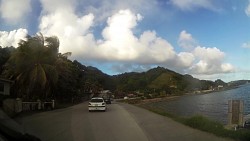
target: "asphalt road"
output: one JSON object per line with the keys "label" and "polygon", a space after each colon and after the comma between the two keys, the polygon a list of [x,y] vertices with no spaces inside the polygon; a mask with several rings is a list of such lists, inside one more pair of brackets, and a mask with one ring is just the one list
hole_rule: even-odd
{"label": "asphalt road", "polygon": [[183,125],[170,119],[131,105],[120,103],[114,103],[108,106],[107,112],[88,112],[87,106],[87,102],[80,104],[72,107],[40,113],[20,118],[16,120],[21,124],[25,131],[36,136],[45,141],[197,141],[212,141],[226,141],[227,139],[216,137],[214,135],[196,130]]}

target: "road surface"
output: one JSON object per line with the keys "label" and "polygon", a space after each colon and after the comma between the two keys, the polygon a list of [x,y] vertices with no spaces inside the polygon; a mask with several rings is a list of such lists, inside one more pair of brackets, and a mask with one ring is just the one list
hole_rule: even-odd
{"label": "road surface", "polygon": [[21,124],[25,131],[38,137],[44,141],[181,141],[225,141],[230,139],[220,138],[208,133],[193,129],[172,120],[166,117],[161,116],[141,108],[126,104],[113,102],[115,103],[108,105],[107,112],[88,112],[87,106],[87,102],[76,105],[72,107],[35,114],[17,119],[18,123]]}

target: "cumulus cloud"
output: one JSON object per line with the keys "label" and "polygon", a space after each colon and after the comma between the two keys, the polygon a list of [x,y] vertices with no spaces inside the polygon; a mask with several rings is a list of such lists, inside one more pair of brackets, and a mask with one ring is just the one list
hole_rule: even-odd
{"label": "cumulus cloud", "polygon": [[26,37],[28,33],[29,32],[25,29],[19,28],[21,29],[11,31],[9,32],[4,31],[0,31],[0,46],[5,47],[11,47],[9,46],[17,47],[19,42],[20,42],[21,38],[23,40],[25,40]]}
{"label": "cumulus cloud", "polygon": [[245,9],[245,12],[248,17],[250,17],[250,0],[249,1],[248,5]]}
{"label": "cumulus cloud", "polygon": [[192,53],[186,52],[181,52],[176,56],[179,56],[175,59],[177,59],[177,61],[176,65],[178,65],[177,67],[182,69],[189,68],[191,65],[192,67],[193,62],[195,61],[195,57]]}
{"label": "cumulus cloud", "polygon": [[188,49],[189,52],[184,52],[176,53],[173,46],[165,39],[159,37],[155,31],[149,31],[151,30],[144,31],[140,34],[135,35],[133,31],[141,20],[143,20],[143,15],[133,13],[130,9],[120,10],[106,18],[106,25],[102,30],[100,39],[96,39],[93,32],[95,24],[95,16],[92,12],[81,16],[75,12],[75,3],[69,3],[66,7],[63,5],[54,5],[54,8],[51,8],[52,3],[48,0],[42,0],[43,14],[41,15],[41,19],[39,27],[42,33],[47,36],[56,35],[60,40],[60,52],[72,52],[73,54],[72,58],[80,60],[88,61],[106,62],[115,64],[111,68],[117,71],[126,69],[127,70],[140,70],[148,68],[151,66],[159,65],[168,67],[171,69],[181,72],[188,71],[192,73],[205,73],[210,74],[214,73],[227,72],[231,71],[233,67],[229,64],[223,64],[224,53],[216,48],[208,48],[196,47],[198,44],[191,34],[183,30],[180,34],[178,42],[181,47]]}
{"label": "cumulus cloud", "polygon": [[221,51],[217,48],[211,48],[201,47],[199,46],[195,48],[193,52],[194,56],[199,60],[198,63],[194,64],[190,69],[193,74],[208,74],[225,73],[229,73],[234,71],[234,68],[231,64],[227,63],[223,63],[225,55],[225,53]]}
{"label": "cumulus cloud", "polygon": [[[84,47],[92,46],[91,43],[94,37],[93,36],[90,32],[90,28],[93,24],[94,15],[90,13],[90,14],[82,16],[79,16],[75,15],[71,9],[60,10],[61,9],[59,6],[59,10],[55,10],[55,11],[51,13],[49,11],[45,11],[50,13],[46,14],[41,17],[41,21],[39,26],[40,30],[44,35],[49,36],[55,35],[56,37],[57,35],[60,40],[60,49],[59,51],[63,53],[68,52],[73,52],[75,56],[80,54],[78,53],[87,53],[88,50],[84,50]],[[46,7],[46,5],[43,6]]]}
{"label": "cumulus cloud", "polygon": [[200,59],[208,61],[208,60],[211,61],[216,62],[218,60],[222,60],[224,58],[225,54],[225,53],[221,51],[217,48],[216,47],[210,48],[203,47],[197,46],[199,47],[195,48],[194,53],[194,55]]}
{"label": "cumulus cloud", "polygon": [[142,18],[138,18],[141,16],[137,16],[133,14],[132,14],[130,10],[120,10],[119,12],[108,18],[107,25],[104,29],[102,33],[103,39],[99,44],[99,48],[104,56],[104,57],[109,59],[110,60],[119,60],[123,61],[130,60],[134,60],[138,55],[137,49],[134,47],[137,45],[137,41],[138,39],[133,35],[132,28],[133,28],[137,25],[137,21],[138,21]]}
{"label": "cumulus cloud", "polygon": [[109,58],[111,60],[130,61],[147,64],[152,63],[161,63],[171,58],[175,55],[173,48],[170,43],[163,39],[159,37],[157,37],[156,32],[152,31],[146,31],[142,33],[138,38],[133,33],[132,29],[137,25],[137,22],[141,20],[141,16],[138,14],[134,14],[129,10],[122,10],[109,18],[107,23],[107,27],[104,29],[102,34],[104,39],[100,45],[99,43],[100,53],[105,54],[105,58]]}
{"label": "cumulus cloud", "polygon": [[[184,57],[182,62],[186,61],[185,65],[186,64],[188,64],[189,69],[187,71],[188,73],[195,74],[206,74],[208,75],[220,73],[227,73],[232,72],[234,71],[234,67],[230,64],[228,63],[224,63],[225,55],[225,53],[215,47],[211,48],[207,47],[203,47],[199,46],[197,41],[193,38],[191,34],[186,32],[184,29],[180,34],[179,37],[178,42],[179,46],[180,46],[186,50],[190,52],[189,53],[183,52],[185,53],[181,53],[178,55],[182,54]],[[180,58],[182,57],[177,57]]]}
{"label": "cumulus cloud", "polygon": [[193,38],[191,34],[186,32],[184,29],[183,32],[182,30],[179,36],[178,43],[179,46],[183,48],[188,50],[192,49],[197,46],[197,41]]}
{"label": "cumulus cloud", "polygon": [[176,54],[172,45],[166,40],[161,38],[162,37],[157,37],[156,32],[152,31],[145,31],[140,37],[139,41],[141,49],[137,51],[140,53],[140,57],[137,59],[139,59],[141,63],[147,62],[148,63],[166,63],[172,60],[176,55]]}
{"label": "cumulus cloud", "polygon": [[211,0],[170,0],[171,3],[175,6],[179,8],[184,11],[188,11],[193,10],[196,8],[203,8],[215,11],[217,11],[217,10],[213,4],[212,4]]}
{"label": "cumulus cloud", "polygon": [[145,31],[140,35],[138,37],[133,34],[133,29],[137,24],[138,21],[140,21],[142,16],[139,14],[134,14],[129,10],[122,10],[108,18],[107,25],[102,32],[103,38],[98,44],[97,51],[98,56],[102,56],[106,59],[112,61],[132,62],[138,64],[161,64],[166,63],[172,60],[176,55],[174,49],[170,43],[160,37],[158,37],[155,31]]}
{"label": "cumulus cloud", "polygon": [[80,17],[76,16],[72,11],[65,11],[65,13],[59,12],[56,11],[50,14],[42,16],[40,26],[41,32],[47,35],[54,35],[58,36],[61,42],[60,51],[65,52],[71,51],[75,58],[103,60],[116,61],[121,61],[125,62],[132,61],[136,63],[142,63],[146,64],[153,63],[162,63],[176,56],[173,48],[170,43],[163,39],[157,36],[154,31],[145,31],[137,38],[133,33],[133,29],[142,18],[141,14],[134,14],[129,10],[121,10],[107,19],[107,26],[103,29],[102,34],[103,39],[96,40],[91,30],[92,24],[93,26],[94,15],[90,13],[90,14]]}
{"label": "cumulus cloud", "polygon": [[0,13],[2,18],[11,24],[15,24],[19,22],[24,18],[26,14],[30,12],[32,9],[31,10],[30,0],[2,0],[0,6]]}

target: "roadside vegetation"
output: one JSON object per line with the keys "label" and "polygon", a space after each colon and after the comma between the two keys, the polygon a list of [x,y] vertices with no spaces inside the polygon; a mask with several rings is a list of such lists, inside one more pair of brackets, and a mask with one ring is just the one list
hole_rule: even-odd
{"label": "roadside vegetation", "polygon": [[246,129],[239,129],[235,131],[236,130],[231,129],[227,129],[220,123],[216,121],[211,120],[203,116],[199,115],[198,115],[191,117],[182,117],[178,116],[168,113],[163,110],[150,107],[151,106],[143,105],[138,105],[141,107],[153,112],[170,118],[185,125],[189,126],[196,129],[211,133],[217,136],[221,137],[230,138],[236,140],[245,141],[249,141],[250,139],[250,131]]}
{"label": "roadside vegetation", "polygon": [[6,79],[13,81],[10,96],[5,96],[0,98],[0,104],[2,104],[2,101],[7,98],[21,98],[25,101],[36,101],[39,99],[43,101],[47,101],[55,99],[58,106],[65,107],[65,104],[61,104],[66,102],[66,105],[72,105],[67,103],[77,103],[83,100],[87,100],[91,93],[89,92],[96,93],[105,88],[109,88],[105,84],[108,79],[101,71],[92,67],[87,67],[75,60],[73,61],[68,59],[71,55],[71,51],[63,54],[59,53],[59,49],[60,43],[58,38],[54,36],[50,37],[44,37],[41,33],[34,36],[27,35],[26,40],[21,40],[19,43],[17,48],[11,47],[0,47],[0,68],[1,78]]}

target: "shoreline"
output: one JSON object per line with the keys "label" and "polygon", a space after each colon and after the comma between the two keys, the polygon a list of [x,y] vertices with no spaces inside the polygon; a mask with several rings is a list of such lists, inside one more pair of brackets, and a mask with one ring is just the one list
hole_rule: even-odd
{"label": "shoreline", "polygon": [[[187,93],[180,95],[172,95],[159,98],[155,98],[149,99],[139,100],[137,104],[136,102],[136,105],[141,105],[150,103],[154,103],[164,101],[168,101],[175,100],[184,96],[190,96],[199,95],[212,94],[218,92],[228,91],[229,90],[236,89],[242,86],[243,85],[239,85],[239,86],[230,87],[223,89],[219,90],[215,90],[209,91],[211,90],[207,91],[209,90],[202,91],[198,93]],[[129,98],[128,100],[130,100]]]}
{"label": "shoreline", "polygon": [[[228,138],[230,138],[234,140],[249,141],[250,137],[250,131],[246,129],[240,128],[237,130],[235,130],[235,126],[230,126],[224,125],[221,123],[217,121],[208,118],[202,115],[195,115],[188,117],[177,115],[167,112],[161,108],[157,108],[153,106],[149,106],[153,103],[155,103],[163,101],[167,102],[173,100],[175,100],[183,96],[190,95],[188,94],[184,94],[186,95],[174,96],[166,96],[168,97],[150,99],[142,100],[139,102],[131,105],[134,105],[142,108],[157,114],[160,115],[171,118],[173,120],[190,127],[196,129],[210,133],[215,135],[219,137]],[[202,94],[206,94],[208,93],[204,93]]]}
{"label": "shoreline", "polygon": [[228,138],[230,138],[234,140],[247,141],[249,141],[250,137],[250,132],[248,129],[244,129],[242,128],[238,130],[235,130],[235,126],[231,127],[232,126],[225,126],[222,124],[218,122],[207,118],[201,115],[196,115],[189,117],[183,117],[166,112],[161,109],[157,108],[149,107],[145,104],[146,105],[135,105],[157,114],[160,115],[170,118],[173,120],[182,124],[190,127],[196,129],[210,133],[215,135],[219,137]]}
{"label": "shoreline", "polygon": [[165,97],[160,98],[156,98],[148,99],[141,100],[135,105],[141,105],[151,103],[159,102],[164,101],[168,101],[177,99],[183,96],[167,96]]}

